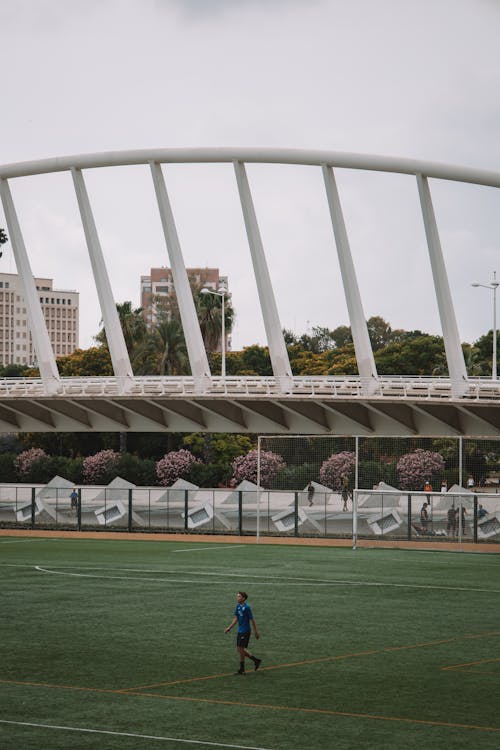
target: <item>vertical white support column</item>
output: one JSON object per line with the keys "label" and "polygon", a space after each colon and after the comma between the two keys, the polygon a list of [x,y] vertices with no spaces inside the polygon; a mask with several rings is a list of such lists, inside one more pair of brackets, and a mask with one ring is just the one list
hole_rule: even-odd
{"label": "vertical white support column", "polygon": [[160,163],[150,162],[150,166],[171,267],[173,280],[193,378],[201,382],[201,388],[205,378],[211,376],[209,365],[186,269],[184,262],[173,215]]}
{"label": "vertical white support column", "polygon": [[114,373],[116,377],[122,379],[122,388],[125,388],[125,378],[133,378],[133,373],[108,274],[83,176],[80,169],[72,168],[71,170],[78,204],[99,300]]}
{"label": "vertical white support column", "polygon": [[452,390],[454,396],[462,396],[466,389],[467,374],[449,285],[433,206],[427,178],[420,174],[416,174],[426,236],[435,290],[443,334],[444,344]]}
{"label": "vertical white support column", "polygon": [[58,390],[59,374],[45,321],[39,301],[39,297],[34,279],[8,182],[0,177],[0,191],[7,225],[26,306],[28,322],[41,376],[47,393],[54,393]]}
{"label": "vertical white support column", "polygon": [[292,373],[288,355],[283,335],[273,289],[265,256],[254,206],[244,164],[236,160],[234,167],[247,234],[263,317],[273,371],[283,391],[288,391],[292,380]]}
{"label": "vertical white support column", "polygon": [[348,311],[359,374],[369,391],[376,390],[376,381],[378,377],[360,293],[346,229],[341,205],[333,169],[325,165],[322,169],[337,251]]}

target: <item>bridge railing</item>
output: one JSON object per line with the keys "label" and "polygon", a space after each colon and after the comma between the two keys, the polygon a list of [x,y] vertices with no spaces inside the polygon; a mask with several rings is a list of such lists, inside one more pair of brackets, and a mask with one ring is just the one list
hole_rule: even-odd
{"label": "bridge railing", "polygon": [[[249,396],[284,398],[289,397],[328,397],[400,399],[457,399],[452,382],[446,378],[393,376],[379,377],[376,381],[352,376],[297,376],[289,379],[286,390],[276,377],[238,376],[204,378],[200,379],[187,376],[138,376],[129,378],[111,377],[62,377],[47,390],[47,382],[38,378],[0,378],[0,398],[38,398],[46,396],[54,396],[62,398],[123,396],[149,398],[166,396],[195,397],[204,395],[235,398]],[[485,378],[469,379],[464,393],[458,398],[466,400],[498,400],[500,396],[500,382]]]}

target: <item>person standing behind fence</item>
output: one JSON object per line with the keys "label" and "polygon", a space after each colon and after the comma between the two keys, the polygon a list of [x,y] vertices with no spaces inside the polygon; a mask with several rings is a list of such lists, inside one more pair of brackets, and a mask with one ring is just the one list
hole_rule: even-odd
{"label": "person standing behind fence", "polygon": [[78,494],[76,488],[73,488],[73,489],[70,495],[71,509],[76,511],[78,508]]}
{"label": "person standing behind fence", "polygon": [[462,505],[461,510],[461,518],[462,534],[463,536],[467,535],[466,522],[466,518],[464,517],[468,514],[464,505]]}
{"label": "person standing behind fence", "polygon": [[447,532],[455,536],[456,532],[456,514],[454,504],[448,509],[447,516]]}
{"label": "person standing behind fence", "polygon": [[347,513],[348,509],[348,502],[350,495],[350,493],[348,485],[348,480],[344,478],[341,491],[341,495],[343,502],[343,506],[342,511]]}
{"label": "person standing behind fence", "polygon": [[315,489],[311,481],[310,481],[307,488],[307,497],[309,505],[310,506],[314,505],[313,504],[313,500],[315,492]]}
{"label": "person standing behind fence", "polygon": [[421,508],[420,513],[420,523],[421,527],[424,532],[427,532],[428,528],[428,513],[427,509],[428,503],[424,502]]}

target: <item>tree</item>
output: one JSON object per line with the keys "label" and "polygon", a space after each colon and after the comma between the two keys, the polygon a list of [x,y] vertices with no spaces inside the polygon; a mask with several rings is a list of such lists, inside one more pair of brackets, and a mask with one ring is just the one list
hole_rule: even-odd
{"label": "tree", "polygon": [[339,326],[330,333],[334,342],[336,348],[342,348],[348,344],[352,343],[352,336],[350,327],[346,326]]}
{"label": "tree", "polygon": [[[144,319],[142,307],[134,309],[131,301],[126,301],[122,303],[116,303],[116,306],[122,331],[127,349],[130,356],[135,348],[143,339],[147,332],[147,327]],[[105,330],[103,327],[95,337],[95,340],[101,345],[108,347]]]}
{"label": "tree", "polygon": [[320,472],[320,479],[323,484],[333,489],[340,490],[343,482],[350,479],[355,466],[356,458],[354,453],[350,451],[343,451],[339,453],[333,454],[321,465]]}
{"label": "tree", "polygon": [[187,476],[193,464],[200,462],[189,450],[181,449],[177,451],[172,451],[168,453],[156,463],[156,473],[161,485],[170,486],[179,478]]}
{"label": "tree", "polygon": [[[239,482],[247,480],[257,484],[258,478],[258,470],[259,458],[257,450],[251,450],[245,455],[237,457],[232,464],[234,482]],[[270,451],[260,451],[260,481],[261,485],[268,485],[285,466],[285,463],[280,455]]]}
{"label": "tree", "polygon": [[401,457],[397,463],[397,471],[399,478],[401,489],[418,490],[422,489],[426,480],[430,480],[443,472],[445,464],[443,457],[436,452],[421,449],[417,449],[411,453],[406,454]]}
{"label": "tree", "polygon": [[91,376],[113,376],[113,370],[110,355],[108,349],[103,346],[89,348],[85,350],[77,349],[72,354],[57,358],[57,363],[60,375],[65,377],[74,376],[88,377]]}
{"label": "tree", "polygon": [[[0,227],[0,247],[8,241],[8,238],[3,228]],[[0,257],[2,257],[2,251],[0,251]]]}
{"label": "tree", "polygon": [[105,483],[111,479],[111,474],[113,473],[120,458],[120,454],[112,450],[103,450],[93,455],[86,457],[83,462],[83,477],[86,482],[91,483]]}
{"label": "tree", "polygon": [[160,375],[181,375],[189,373],[189,363],[183,331],[178,321],[162,315],[161,319],[147,334],[134,351],[132,363],[134,371],[139,375],[155,374]]}

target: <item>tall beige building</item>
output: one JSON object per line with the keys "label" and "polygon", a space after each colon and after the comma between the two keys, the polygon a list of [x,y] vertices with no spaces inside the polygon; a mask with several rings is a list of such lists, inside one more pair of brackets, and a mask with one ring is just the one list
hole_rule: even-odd
{"label": "tall beige building", "polygon": [[[162,296],[166,296],[174,291],[174,287],[172,273],[171,269],[167,267],[151,268],[149,276],[141,276],[141,282],[140,303],[147,325],[151,326],[156,322],[155,301],[155,297]],[[216,290],[222,285],[227,291],[228,287],[228,281],[227,276],[220,276],[218,268],[186,268],[188,278],[196,284],[212,289]]]}
{"label": "tall beige building", "polygon": [[[25,302],[18,274],[0,273],[0,365],[12,364],[31,365],[36,364],[36,357],[28,324]],[[53,280],[46,278],[34,278],[51,343],[56,357],[72,353],[79,346],[79,292],[53,289]]]}

